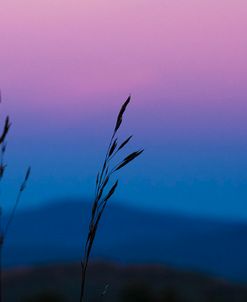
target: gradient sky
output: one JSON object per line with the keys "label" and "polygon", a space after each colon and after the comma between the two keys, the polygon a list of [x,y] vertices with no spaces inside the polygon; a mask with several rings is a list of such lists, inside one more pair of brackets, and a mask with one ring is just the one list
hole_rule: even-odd
{"label": "gradient sky", "polygon": [[1,110],[2,119],[6,113],[10,114],[13,124],[8,141],[8,171],[1,189],[1,195],[6,207],[10,206],[26,166],[32,164],[33,172],[22,206],[37,205],[66,196],[91,197],[94,190],[94,179],[103,157],[119,107],[128,94],[132,93],[132,102],[128,109],[122,129],[123,137],[134,133],[132,148],[142,147],[146,149],[145,154],[123,172],[116,200],[139,206],[160,210],[167,209],[202,215],[217,216],[234,219],[247,219],[247,55],[247,0],[103,0],[7,0],[0,3],[0,83],[3,99]]}

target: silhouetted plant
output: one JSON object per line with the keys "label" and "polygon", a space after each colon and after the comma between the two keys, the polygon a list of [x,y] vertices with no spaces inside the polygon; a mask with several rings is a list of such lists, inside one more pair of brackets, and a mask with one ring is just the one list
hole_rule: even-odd
{"label": "silhouetted plant", "polygon": [[131,99],[130,95],[122,106],[119,112],[116,123],[106,154],[105,159],[103,163],[102,169],[98,173],[96,179],[96,189],[95,198],[92,204],[91,215],[89,226],[89,229],[85,245],[84,252],[84,257],[81,263],[81,281],[80,302],[83,302],[84,295],[86,276],[88,264],[92,248],[99,223],[108,201],[114,193],[118,185],[118,179],[111,185],[109,190],[106,193],[107,186],[109,186],[112,177],[114,173],[115,173],[128,164],[140,155],[144,150],[140,150],[133,152],[127,156],[122,160],[117,162],[117,164],[113,165],[113,160],[124,148],[128,144],[132,137],[131,135],[119,144],[117,135],[120,127],[122,123],[124,113]]}
{"label": "silhouetted plant", "polygon": [[[5,240],[10,226],[13,220],[18,206],[21,199],[22,194],[26,187],[29,176],[30,176],[31,168],[29,167],[26,172],[24,179],[19,188],[15,202],[6,223],[3,227],[2,222],[2,206],[0,203],[0,302],[2,302],[2,251]],[[5,154],[7,145],[6,140],[11,124],[9,119],[9,115],[5,119],[4,127],[3,128],[2,133],[0,136],[0,181],[2,180],[6,167],[6,163],[5,165],[4,158]],[[2,100],[1,95],[1,90],[0,93],[0,104]]]}

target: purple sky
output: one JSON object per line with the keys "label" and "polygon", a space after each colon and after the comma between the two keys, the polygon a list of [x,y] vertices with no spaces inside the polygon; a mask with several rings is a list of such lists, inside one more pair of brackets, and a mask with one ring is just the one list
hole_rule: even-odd
{"label": "purple sky", "polygon": [[124,172],[116,198],[135,205],[160,209],[165,208],[204,215],[216,215],[238,218],[247,218],[247,98],[247,37],[245,33],[247,26],[247,2],[243,0],[191,0],[183,1],[149,0],[114,1],[88,0],[84,1],[10,0],[0,4],[0,85],[3,96],[2,113],[10,113],[13,123],[12,132],[9,138],[8,161],[8,173],[5,180],[6,192],[2,192],[8,206],[26,165],[31,164],[33,168],[33,177],[26,195],[26,204],[40,204],[56,197],[71,196],[90,196],[93,191],[94,178],[104,154],[107,142],[119,107],[128,94],[132,93],[133,101],[125,118],[123,136],[134,133],[135,137],[133,148],[144,147],[147,152]]}

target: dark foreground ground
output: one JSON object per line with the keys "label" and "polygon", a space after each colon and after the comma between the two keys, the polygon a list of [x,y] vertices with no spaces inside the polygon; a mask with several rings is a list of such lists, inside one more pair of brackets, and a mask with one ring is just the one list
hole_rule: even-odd
{"label": "dark foreground ground", "polygon": [[[247,286],[230,283],[223,280],[211,278],[195,273],[177,271],[168,268],[156,266],[124,266],[101,263],[95,263],[90,266],[88,277],[87,290],[87,297],[86,301],[91,302],[150,302],[231,302],[247,302]],[[11,270],[4,273],[4,302],[74,302],[79,300],[80,268],[79,264],[69,264],[65,265],[58,265],[43,267]]]}

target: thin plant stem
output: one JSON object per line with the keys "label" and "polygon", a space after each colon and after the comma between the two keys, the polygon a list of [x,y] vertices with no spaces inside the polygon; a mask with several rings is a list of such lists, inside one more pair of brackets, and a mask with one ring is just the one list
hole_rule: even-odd
{"label": "thin plant stem", "polygon": [[85,292],[85,288],[88,265],[93,245],[100,220],[104,211],[108,201],[114,193],[118,185],[118,180],[113,184],[107,192],[105,192],[110,183],[112,175],[122,168],[133,160],[141,154],[143,150],[133,152],[126,157],[116,165],[112,167],[112,161],[120,151],[125,147],[132,137],[133,136],[128,137],[125,141],[118,145],[118,139],[117,134],[122,122],[123,115],[130,101],[131,97],[129,96],[122,106],[119,112],[114,130],[112,135],[110,141],[101,170],[98,173],[96,179],[95,197],[92,205],[91,212],[91,216],[89,224],[89,228],[86,242],[84,248],[84,254],[83,258],[81,262],[81,277],[80,298],[80,302],[84,302]]}
{"label": "thin plant stem", "polygon": [[[2,224],[2,207],[0,204],[0,302],[4,301],[3,300],[3,283],[2,285],[3,280],[2,271],[3,267],[2,262],[3,262],[2,255],[5,239],[10,226],[14,218],[16,211],[21,199],[23,191],[25,190],[30,174],[31,170],[30,166],[27,170],[25,177],[20,187],[13,207],[10,213],[10,215],[5,226],[5,228]],[[6,166],[4,162],[4,157],[6,149],[6,138],[8,133],[11,126],[11,125],[8,115],[5,120],[4,129],[3,127],[2,133],[0,136],[0,183],[2,179],[5,171]],[[0,103],[2,99],[1,94],[1,89],[0,92]]]}

